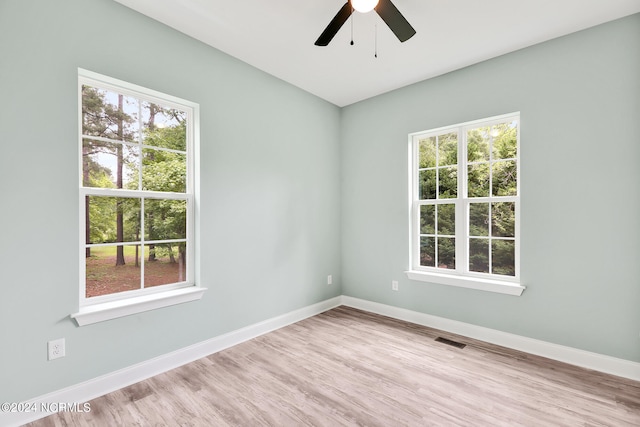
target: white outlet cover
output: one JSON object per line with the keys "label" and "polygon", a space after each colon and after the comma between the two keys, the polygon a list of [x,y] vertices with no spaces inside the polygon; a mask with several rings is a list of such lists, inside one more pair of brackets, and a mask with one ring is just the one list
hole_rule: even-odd
{"label": "white outlet cover", "polygon": [[48,342],[48,360],[53,360],[59,358],[65,357],[65,338],[60,339],[54,340]]}

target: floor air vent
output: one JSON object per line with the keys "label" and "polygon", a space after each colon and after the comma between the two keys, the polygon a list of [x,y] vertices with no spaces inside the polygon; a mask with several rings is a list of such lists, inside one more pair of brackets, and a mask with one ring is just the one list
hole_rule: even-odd
{"label": "floor air vent", "polygon": [[466,347],[466,344],[461,343],[451,340],[442,337],[438,337],[434,340],[438,342],[439,342],[455,347],[462,349],[462,348]]}

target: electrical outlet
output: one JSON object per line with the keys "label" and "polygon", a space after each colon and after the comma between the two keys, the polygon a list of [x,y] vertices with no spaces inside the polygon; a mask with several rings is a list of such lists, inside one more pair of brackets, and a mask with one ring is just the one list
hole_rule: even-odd
{"label": "electrical outlet", "polygon": [[48,360],[52,360],[66,356],[65,355],[65,338],[54,340],[48,342]]}
{"label": "electrical outlet", "polygon": [[327,278],[327,284],[330,285],[332,284],[332,275],[328,275]]}
{"label": "electrical outlet", "polygon": [[394,291],[398,291],[398,281],[394,281],[396,280],[392,281],[392,290]]}

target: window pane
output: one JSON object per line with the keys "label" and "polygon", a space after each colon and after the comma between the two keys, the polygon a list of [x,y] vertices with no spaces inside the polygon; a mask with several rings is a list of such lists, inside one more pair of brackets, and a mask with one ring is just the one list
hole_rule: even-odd
{"label": "window pane", "polygon": [[515,203],[511,202],[497,202],[492,204],[491,210],[492,236],[503,237],[515,237]]}
{"label": "window pane", "polygon": [[435,234],[435,205],[421,205],[420,208],[420,234]]}
{"label": "window pane", "polygon": [[419,199],[423,200],[436,198],[436,170],[425,170],[419,172]]}
{"label": "window pane", "polygon": [[492,240],[491,247],[492,245],[492,273],[502,275],[515,276],[515,242],[512,240]]}
{"label": "window pane", "polygon": [[186,239],[186,213],[187,205],[186,200],[154,199],[145,199],[144,205],[145,207],[145,240],[153,240]]}
{"label": "window pane", "polygon": [[516,161],[499,161],[492,164],[492,196],[510,196],[517,195],[517,174]]}
{"label": "window pane", "polygon": [[171,244],[145,245],[145,263],[144,284],[145,288],[162,285],[182,282],[186,280],[186,251],[184,243],[175,243]]}
{"label": "window pane", "polygon": [[486,161],[490,160],[489,154],[490,140],[490,127],[481,127],[467,131],[467,158],[468,162]]}
{"label": "window pane", "polygon": [[186,155],[183,154],[151,149],[143,149],[143,174],[142,181],[144,190],[156,191],[175,192],[183,193],[186,192]]}
{"label": "window pane", "polygon": [[455,235],[455,204],[442,204],[437,206],[437,233],[440,235]]}
{"label": "window pane", "polygon": [[457,165],[457,147],[458,149],[457,133],[456,132],[438,136],[438,144],[439,160],[438,162],[439,166]]}
{"label": "window pane", "polygon": [[88,235],[89,239],[88,243],[96,244],[101,243],[130,242],[139,240],[140,230],[140,199],[134,198],[102,197],[103,196],[87,196],[86,198],[88,219],[85,224],[89,231]]}
{"label": "window pane", "polygon": [[480,164],[472,165],[468,166],[468,197],[489,197],[489,163],[482,163]]}
{"label": "window pane", "polygon": [[137,142],[138,134],[138,103],[137,99],[122,95],[115,92],[83,85],[82,90],[82,133],[86,135],[97,136],[122,141]]}
{"label": "window pane", "polygon": [[451,238],[437,237],[438,251],[438,267],[441,268],[451,269],[455,269],[455,238]]}
{"label": "window pane", "polygon": [[186,112],[179,110],[167,108],[160,105],[144,101],[142,110],[143,114],[143,144],[177,150],[186,151]]}
{"label": "window pane", "polygon": [[469,206],[469,236],[489,236],[489,203],[471,203]]}
{"label": "window pane", "polygon": [[451,166],[453,167],[440,168],[438,169],[439,177],[439,198],[457,198],[457,166]]}
{"label": "window pane", "polygon": [[503,159],[516,158],[517,152],[517,127],[516,129],[517,122],[496,124],[492,128],[493,143],[492,147],[493,151],[492,153],[494,159]]}
{"label": "window pane", "polygon": [[419,168],[428,168],[436,166],[436,137],[429,137],[431,138],[426,138],[419,141]]}
{"label": "window pane", "polygon": [[420,265],[423,266],[435,267],[435,237],[420,237]]}
{"label": "window pane", "polygon": [[139,252],[139,246],[131,246],[114,246],[94,247],[90,248],[90,255],[86,259],[86,298],[117,293],[125,291],[141,289],[141,274]]}
{"label": "window pane", "polygon": [[88,187],[138,189],[138,179],[137,171],[139,158],[138,153],[138,148],[122,144],[105,142],[85,139],[83,142],[83,186]]}
{"label": "window pane", "polygon": [[489,239],[469,239],[469,270],[475,272],[489,273]]}

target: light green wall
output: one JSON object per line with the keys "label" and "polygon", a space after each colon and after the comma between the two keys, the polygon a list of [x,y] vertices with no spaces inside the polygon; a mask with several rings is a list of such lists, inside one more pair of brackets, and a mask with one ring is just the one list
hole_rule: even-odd
{"label": "light green wall", "polygon": [[[15,402],[50,392],[332,297],[340,295],[339,129],[341,109],[109,0],[0,0],[0,195],[0,242],[0,402]],[[79,328],[68,317],[78,309],[78,198],[77,73],[78,66],[199,103],[201,110],[201,200],[202,284],[210,289],[200,301]],[[66,337],[67,357],[50,362],[46,361],[46,341]],[[326,275],[333,274],[334,285],[326,286]]]}
{"label": "light green wall", "polygon": [[[342,119],[342,274],[344,294],[633,361],[640,362],[640,219],[640,15],[636,15],[541,44],[346,107]],[[402,273],[408,269],[408,250],[407,133],[513,112],[521,111],[521,277],[528,290],[519,297],[411,281]],[[399,292],[391,291],[391,280],[399,280]]]}
{"label": "light green wall", "polygon": [[[18,401],[54,391],[342,293],[640,362],[639,222],[640,184],[640,119],[640,15],[537,46],[340,109],[109,0],[0,0],[0,195],[1,244],[0,249],[0,401]],[[68,317],[77,310],[78,267],[77,66],[200,103],[201,111],[201,144],[202,284],[210,288],[203,300],[79,328]],[[518,110],[522,112],[522,275],[528,291],[520,298],[407,281],[402,272],[408,267],[407,204],[407,133]],[[46,362],[46,341],[66,337],[67,357]],[[392,279],[400,280],[400,292],[389,290]],[[333,275],[334,286],[325,285],[328,273]]]}

